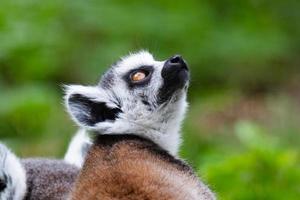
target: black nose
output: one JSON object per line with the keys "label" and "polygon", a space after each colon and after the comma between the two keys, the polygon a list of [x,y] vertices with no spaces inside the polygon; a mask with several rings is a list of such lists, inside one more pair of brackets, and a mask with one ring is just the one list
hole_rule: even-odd
{"label": "black nose", "polygon": [[170,100],[177,90],[183,89],[187,86],[189,79],[189,72],[188,67],[186,63],[183,58],[179,55],[175,55],[168,59],[164,64],[163,68],[161,72],[161,75],[163,79],[163,84],[159,91],[158,98],[158,104],[160,104]]}
{"label": "black nose", "polygon": [[182,57],[181,55],[175,55],[173,56],[169,59],[166,61],[166,65],[169,65],[170,67],[174,66],[175,67],[184,69],[188,70],[187,64],[186,63]]}

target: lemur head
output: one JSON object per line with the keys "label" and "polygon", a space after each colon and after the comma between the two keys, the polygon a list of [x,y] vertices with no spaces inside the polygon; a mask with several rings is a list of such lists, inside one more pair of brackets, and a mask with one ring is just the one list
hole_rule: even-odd
{"label": "lemur head", "polygon": [[66,87],[66,94],[65,98],[68,111],[71,115],[73,120],[81,127],[100,134],[135,134],[150,139],[172,154],[176,154],[180,143],[180,126],[187,106],[186,97],[189,79],[189,71],[186,63],[181,56],[176,55],[164,61],[156,61],[151,54],[145,51],[142,51],[123,58],[111,67],[102,77],[98,85],[94,86],[86,86],[72,85]]}

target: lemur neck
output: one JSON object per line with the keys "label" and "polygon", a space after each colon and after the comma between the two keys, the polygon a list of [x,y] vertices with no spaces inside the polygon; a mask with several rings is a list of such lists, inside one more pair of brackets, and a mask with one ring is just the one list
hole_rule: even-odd
{"label": "lemur neck", "polygon": [[137,154],[142,154],[146,153],[152,155],[161,159],[165,161],[170,162],[173,164],[178,165],[177,167],[182,168],[181,170],[191,170],[185,163],[173,156],[168,152],[152,141],[148,139],[132,134],[127,134],[105,135],[101,135],[97,134],[94,139],[94,141],[89,154],[95,154],[95,152],[102,153],[107,156],[101,157],[101,159],[107,159],[104,157],[111,156],[116,153],[118,154],[123,153],[126,157]]}
{"label": "lemur neck", "polygon": [[[121,142],[128,141],[143,141],[150,144],[152,142],[146,139],[140,137],[133,134],[114,134],[110,135],[102,134],[96,134],[94,138],[94,144],[98,146],[105,147],[111,147]],[[153,145],[155,145],[154,143]]]}
{"label": "lemur neck", "polygon": [[126,131],[104,133],[104,134],[100,132],[93,132],[92,136],[93,135],[99,140],[103,139],[103,137],[108,136],[116,136],[121,139],[122,137],[120,136],[126,136],[127,139],[129,136],[136,137],[146,139],[154,143],[169,153],[174,156],[177,156],[178,151],[181,143],[181,139],[179,131],[177,130],[174,132],[161,132],[157,130],[147,129],[138,129],[132,133],[130,133]]}

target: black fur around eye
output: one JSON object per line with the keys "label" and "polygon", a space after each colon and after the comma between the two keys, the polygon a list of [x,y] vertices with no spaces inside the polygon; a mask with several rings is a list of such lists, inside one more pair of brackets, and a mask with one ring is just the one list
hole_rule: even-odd
{"label": "black fur around eye", "polygon": [[0,179],[0,192],[1,192],[6,188],[6,184],[4,180]]}
{"label": "black fur around eye", "polygon": [[127,82],[129,87],[142,86],[148,84],[151,79],[152,74],[154,69],[152,66],[143,66],[136,69],[134,69],[130,71],[126,74],[124,78],[126,82]]}

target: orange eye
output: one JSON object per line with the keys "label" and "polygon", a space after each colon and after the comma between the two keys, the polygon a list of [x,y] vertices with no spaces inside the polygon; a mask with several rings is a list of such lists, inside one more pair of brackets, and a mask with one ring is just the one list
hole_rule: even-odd
{"label": "orange eye", "polygon": [[139,71],[135,73],[131,76],[131,80],[135,82],[141,81],[142,80],[146,78],[147,74],[146,73],[142,71]]}

